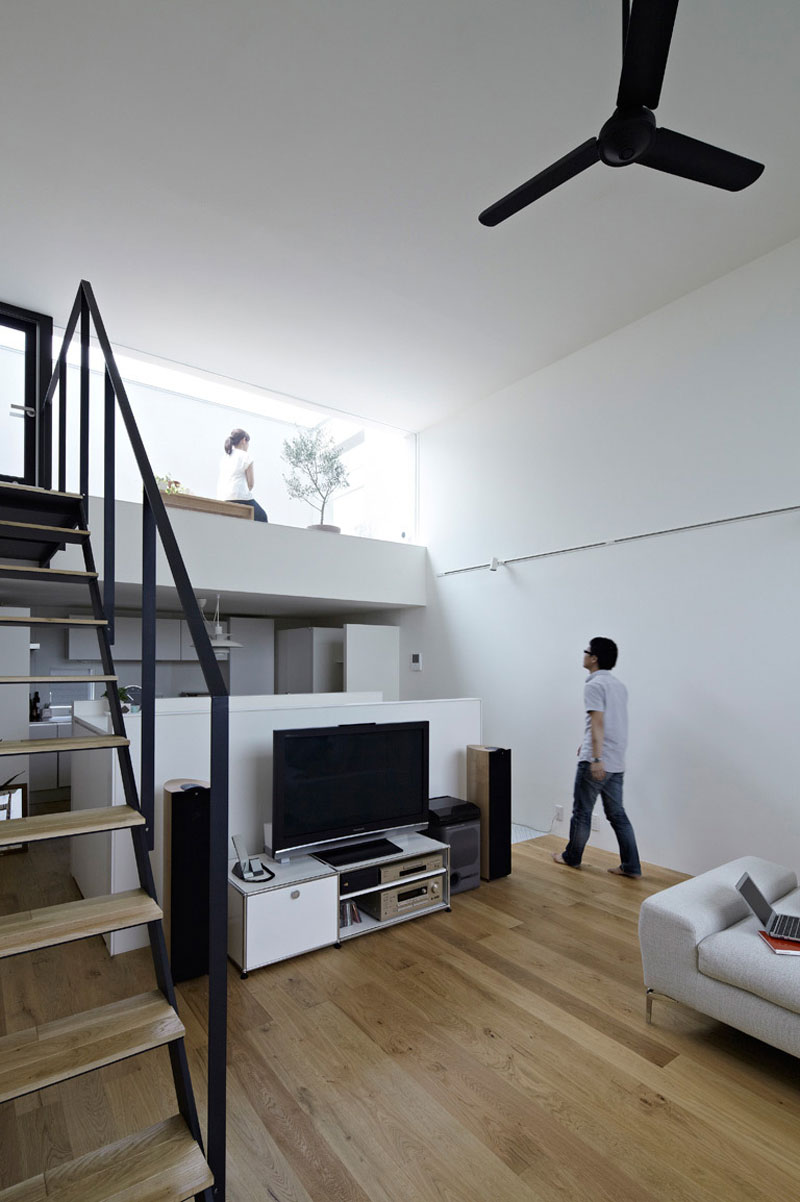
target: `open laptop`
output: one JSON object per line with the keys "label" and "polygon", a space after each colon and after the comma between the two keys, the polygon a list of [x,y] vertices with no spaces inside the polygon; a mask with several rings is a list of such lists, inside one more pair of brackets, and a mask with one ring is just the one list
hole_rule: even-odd
{"label": "open laptop", "polygon": [[735,886],[754,913],[762,923],[767,934],[784,939],[794,940],[800,942],[800,916],[796,916],[776,913],[746,871]]}

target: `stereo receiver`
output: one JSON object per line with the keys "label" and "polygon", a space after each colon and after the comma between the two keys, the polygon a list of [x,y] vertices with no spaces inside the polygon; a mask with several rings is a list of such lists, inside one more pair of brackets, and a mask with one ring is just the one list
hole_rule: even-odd
{"label": "stereo receiver", "polygon": [[380,882],[384,883],[395,880],[399,881],[409,877],[416,876],[443,869],[443,862],[442,853],[421,856],[380,866]]}
{"label": "stereo receiver", "polygon": [[398,885],[380,892],[360,897],[358,903],[360,908],[377,920],[384,921],[439,905],[442,900],[442,883],[443,877],[438,877]]}

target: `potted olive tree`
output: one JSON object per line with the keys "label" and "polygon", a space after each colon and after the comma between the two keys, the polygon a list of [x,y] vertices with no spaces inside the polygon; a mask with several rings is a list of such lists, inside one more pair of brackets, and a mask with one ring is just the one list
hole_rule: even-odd
{"label": "potted olive tree", "polygon": [[310,431],[300,430],[293,438],[284,440],[282,458],[292,469],[289,475],[283,476],[290,498],[306,501],[319,512],[319,522],[308,528],[340,533],[340,527],[325,523],[324,518],[326,504],[334,493],[347,487],[349,483],[348,473],[333,439],[319,428]]}

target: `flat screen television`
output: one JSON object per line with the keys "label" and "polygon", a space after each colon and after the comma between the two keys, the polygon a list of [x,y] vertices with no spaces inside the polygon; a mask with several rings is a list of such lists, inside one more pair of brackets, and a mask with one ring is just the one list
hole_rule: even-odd
{"label": "flat screen television", "polygon": [[361,724],[273,731],[273,797],[272,820],[264,825],[265,849],[275,859],[354,843],[368,835],[423,827],[428,823],[429,725],[427,721]]}

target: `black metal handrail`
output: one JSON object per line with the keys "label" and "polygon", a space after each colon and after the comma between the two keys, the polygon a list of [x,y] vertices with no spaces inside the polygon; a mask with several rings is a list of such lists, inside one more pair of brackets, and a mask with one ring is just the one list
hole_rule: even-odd
{"label": "black metal handrail", "polygon": [[[41,403],[40,419],[52,430],[52,402],[59,395],[58,450],[58,491],[67,491],[67,355],[78,326],[80,341],[80,409],[79,488],[88,512],[89,480],[89,353],[91,321],[105,364],[104,419],[104,526],[103,609],[108,625],[109,642],[113,643],[114,617],[115,504],[114,489],[115,415],[120,413],[143,484],[142,561],[142,746],[138,805],[145,817],[149,850],[154,846],[155,660],[156,534],[161,541],[210,697],[210,769],[209,978],[207,1124],[206,1157],[214,1176],[213,1198],[225,1202],[226,1109],[228,762],[229,705],[228,693],[171,524],[130,405],[91,285],[81,280],[50,382]],[[37,480],[51,479],[50,462],[37,464]],[[46,446],[41,453],[50,455],[51,448]]]}

